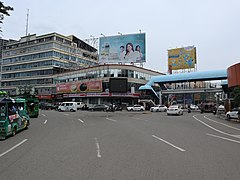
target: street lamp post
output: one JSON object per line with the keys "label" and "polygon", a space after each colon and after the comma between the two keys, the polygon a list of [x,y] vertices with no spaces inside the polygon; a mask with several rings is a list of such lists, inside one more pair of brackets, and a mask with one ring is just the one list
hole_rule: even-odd
{"label": "street lamp post", "polygon": [[162,105],[162,93],[160,89],[159,94],[159,104]]}

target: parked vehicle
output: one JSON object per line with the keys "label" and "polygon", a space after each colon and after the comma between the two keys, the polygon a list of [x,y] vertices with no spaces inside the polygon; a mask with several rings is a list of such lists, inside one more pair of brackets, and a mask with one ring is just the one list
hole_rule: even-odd
{"label": "parked vehicle", "polygon": [[182,107],[175,105],[171,106],[167,109],[167,115],[183,115],[183,109],[180,108]]}
{"label": "parked vehicle", "polygon": [[84,107],[85,103],[83,102],[77,102],[77,110],[82,109]]}
{"label": "parked vehicle", "polygon": [[40,102],[42,103],[39,103],[39,108],[42,110],[53,110],[57,108],[58,106],[51,103],[44,102]]}
{"label": "parked vehicle", "polygon": [[93,105],[93,106],[88,108],[88,110],[93,111],[108,111],[109,110],[109,106],[108,106],[104,104],[97,104]]}
{"label": "parked vehicle", "polygon": [[109,107],[109,111],[113,111],[111,112],[118,111],[122,111],[123,108],[118,104],[110,104],[108,105]]}
{"label": "parked vehicle", "polygon": [[152,112],[166,112],[167,111],[167,107],[163,105],[156,105],[150,108],[151,113]]}
{"label": "parked vehicle", "polygon": [[240,107],[236,108],[233,108],[230,112],[229,110],[226,114],[226,118],[227,120],[234,119],[239,119],[240,117],[240,113],[239,115],[240,109]]}
{"label": "parked vehicle", "polygon": [[213,110],[213,113],[214,115],[219,114],[225,114],[225,107],[223,105],[219,105],[217,108],[217,105],[216,105]]}
{"label": "parked vehicle", "polygon": [[58,110],[59,112],[64,111],[68,111],[73,112],[77,111],[77,103],[75,102],[65,102],[61,103],[58,107]]}
{"label": "parked vehicle", "polygon": [[145,108],[143,106],[139,105],[136,105],[132,106],[128,106],[127,109],[129,111],[145,111]]}
{"label": "parked vehicle", "polygon": [[199,107],[196,105],[191,104],[190,106],[190,110],[199,110]]}
{"label": "parked vehicle", "polygon": [[12,135],[13,136],[18,132],[24,129],[27,129],[30,123],[30,118],[28,114],[27,113],[27,109],[26,100],[21,98],[12,99],[10,98],[5,98],[0,100],[0,139],[4,139],[8,136]]}

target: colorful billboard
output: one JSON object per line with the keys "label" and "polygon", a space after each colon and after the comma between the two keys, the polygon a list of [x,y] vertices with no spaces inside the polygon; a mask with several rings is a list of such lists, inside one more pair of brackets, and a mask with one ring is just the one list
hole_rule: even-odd
{"label": "colorful billboard", "polygon": [[196,60],[196,47],[192,46],[190,46],[186,47],[180,48],[168,50],[168,67],[172,68],[170,69],[173,70],[184,69],[195,68]]}
{"label": "colorful billboard", "polygon": [[146,50],[145,37],[145,33],[140,33],[138,34],[122,35],[105,37],[101,37],[99,43],[99,63],[139,63],[146,62]]}
{"label": "colorful billboard", "polygon": [[61,93],[72,93],[89,92],[102,92],[102,81],[90,81],[86,82],[76,82],[61,84],[57,84],[56,87],[56,93],[60,94]]}

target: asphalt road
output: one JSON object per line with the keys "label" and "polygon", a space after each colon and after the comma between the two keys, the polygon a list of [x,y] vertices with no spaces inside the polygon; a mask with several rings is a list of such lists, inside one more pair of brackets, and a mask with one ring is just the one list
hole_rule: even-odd
{"label": "asphalt road", "polygon": [[182,116],[168,116],[163,112],[154,113],[148,112],[91,112],[83,111],[73,112],[41,111],[39,118],[32,119],[29,129],[21,132],[14,136],[0,142],[0,179],[5,180],[9,179],[36,180],[56,179],[105,180],[201,180],[240,180],[240,123],[226,121],[210,114],[190,113],[186,113]]}

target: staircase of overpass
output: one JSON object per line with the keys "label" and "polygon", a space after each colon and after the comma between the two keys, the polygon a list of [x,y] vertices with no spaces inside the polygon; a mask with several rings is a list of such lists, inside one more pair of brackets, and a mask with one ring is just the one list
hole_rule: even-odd
{"label": "staircase of overpass", "polygon": [[[194,82],[199,81],[204,81],[223,80],[227,80],[227,70],[214,70],[214,71],[194,72],[179,74],[166,75],[156,76],[152,77],[147,83],[139,88],[139,90],[146,91],[148,91],[150,95],[151,94],[153,98],[157,100],[161,99],[161,95],[175,94],[202,93],[213,93],[222,92],[223,90],[224,89],[218,87],[206,88],[199,88],[179,89],[167,89],[165,85],[165,84],[172,83]],[[160,91],[156,92],[153,88],[154,84],[159,84],[160,87]]]}

